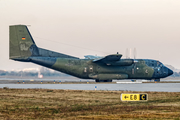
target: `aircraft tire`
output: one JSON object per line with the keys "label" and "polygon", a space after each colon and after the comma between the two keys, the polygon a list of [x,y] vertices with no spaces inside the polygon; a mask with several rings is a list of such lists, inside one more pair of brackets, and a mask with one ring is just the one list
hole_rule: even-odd
{"label": "aircraft tire", "polygon": [[94,81],[99,82],[112,82],[112,80],[97,80],[97,79]]}
{"label": "aircraft tire", "polygon": [[160,82],[160,79],[155,79],[155,82]]}

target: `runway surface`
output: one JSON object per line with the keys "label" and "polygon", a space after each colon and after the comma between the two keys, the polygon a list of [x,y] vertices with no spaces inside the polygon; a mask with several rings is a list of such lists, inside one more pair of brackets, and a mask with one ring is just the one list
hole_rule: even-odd
{"label": "runway surface", "polygon": [[180,83],[143,83],[141,84],[0,84],[0,88],[6,87],[11,88],[15,88],[26,89],[30,88],[33,89],[37,88],[42,89],[62,89],[79,90],[95,90],[95,86],[97,90],[109,90],[126,91],[149,91],[166,92],[180,92]]}

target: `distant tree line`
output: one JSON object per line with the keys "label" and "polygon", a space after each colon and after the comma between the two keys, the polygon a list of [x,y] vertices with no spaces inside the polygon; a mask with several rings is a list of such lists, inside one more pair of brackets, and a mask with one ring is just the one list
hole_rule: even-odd
{"label": "distant tree line", "polygon": [[[17,77],[24,76],[32,76],[33,77],[38,76],[38,72],[33,72],[19,71],[6,71],[0,70],[0,76],[19,76]],[[59,72],[55,71],[51,72],[53,71],[44,70],[46,71],[41,71],[41,74],[45,77],[50,76],[54,76],[54,77],[58,76],[56,77],[60,76],[63,77],[61,76],[65,77],[69,76],[69,75]],[[171,77],[180,77],[180,72],[174,72],[173,76],[172,74]]]}
{"label": "distant tree line", "polygon": [[[24,76],[32,76],[33,77],[38,76],[38,72],[32,72],[18,71],[6,71],[0,70],[0,76],[19,76],[17,77]],[[58,76],[56,77],[61,76],[69,76],[69,75],[59,72],[53,71],[55,72],[45,71],[47,72],[42,72],[40,73],[44,76]]]}
{"label": "distant tree line", "polygon": [[171,77],[180,77],[180,72],[174,72],[173,76],[172,74]]}

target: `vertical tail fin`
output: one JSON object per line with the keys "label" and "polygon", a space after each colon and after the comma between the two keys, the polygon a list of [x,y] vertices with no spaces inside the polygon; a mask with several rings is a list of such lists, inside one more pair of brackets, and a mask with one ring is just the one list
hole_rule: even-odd
{"label": "vertical tail fin", "polygon": [[9,27],[9,58],[11,59],[22,58],[24,58],[22,59],[27,58],[31,56],[37,56],[39,55],[39,51],[38,48],[35,43],[27,27],[28,26],[22,25],[14,25]]}

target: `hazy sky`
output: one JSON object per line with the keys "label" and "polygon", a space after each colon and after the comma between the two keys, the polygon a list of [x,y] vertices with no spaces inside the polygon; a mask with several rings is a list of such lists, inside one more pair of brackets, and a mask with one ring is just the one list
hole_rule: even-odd
{"label": "hazy sky", "polygon": [[180,69],[180,0],[0,0],[0,53],[0,69],[18,69],[30,67],[37,67],[39,66],[31,63],[25,63],[9,60],[9,25],[21,24],[30,25],[29,29],[38,47],[40,47],[59,52],[83,58],[84,55],[95,55],[104,56],[118,52],[126,56],[126,48],[136,48],[137,52],[137,58],[154,59],[159,60],[165,64],[169,64]]}

